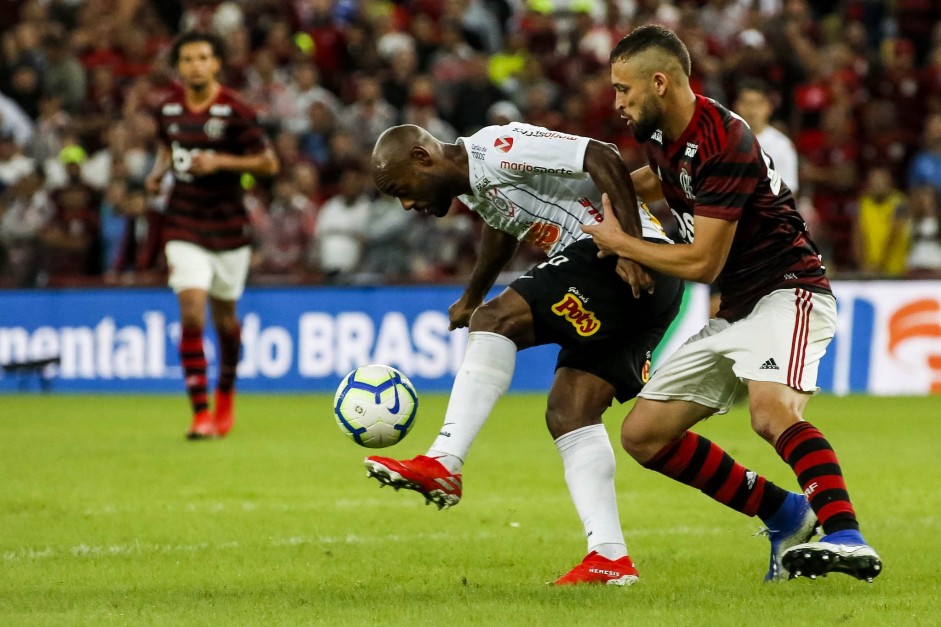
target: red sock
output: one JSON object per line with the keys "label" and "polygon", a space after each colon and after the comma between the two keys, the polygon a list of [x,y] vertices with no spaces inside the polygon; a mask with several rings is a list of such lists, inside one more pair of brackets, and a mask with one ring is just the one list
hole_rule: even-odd
{"label": "red sock", "polygon": [[224,393],[232,392],[235,383],[241,347],[241,325],[237,325],[230,330],[218,333],[220,351],[219,362],[219,372],[217,384],[217,391]]}
{"label": "red sock", "polygon": [[775,444],[776,451],[792,468],[797,475],[798,481],[826,534],[836,531],[850,529],[858,530],[859,526],[848,493],[837,457],[829,443],[819,431],[809,423],[801,421],[793,425],[783,432]]}
{"label": "red sock", "polygon": [[207,389],[207,379],[206,375],[207,363],[203,347],[202,328],[183,328],[179,348],[181,364],[183,368],[185,387],[195,414],[208,410]]}
{"label": "red sock", "polygon": [[787,492],[766,479],[737,463],[717,445],[703,437],[688,431],[678,440],[666,446],[644,466],[685,484],[697,488],[705,494],[729,507],[749,516],[757,515],[764,520],[773,515],[784,501]]}

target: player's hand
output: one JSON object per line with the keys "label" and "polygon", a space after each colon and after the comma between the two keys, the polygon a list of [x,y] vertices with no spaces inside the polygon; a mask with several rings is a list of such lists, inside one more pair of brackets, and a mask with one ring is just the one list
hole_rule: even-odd
{"label": "player's hand", "polygon": [[201,176],[213,173],[219,169],[219,162],[218,157],[214,152],[208,151],[202,151],[193,153],[189,171],[196,176]]}
{"label": "player's hand", "polygon": [[611,255],[618,255],[618,249],[629,237],[622,229],[614,213],[611,202],[607,194],[602,194],[603,222],[591,225],[580,225],[581,230],[591,236],[599,250],[598,257],[604,257]]}
{"label": "player's hand", "polygon": [[482,304],[482,300],[478,299],[472,299],[464,295],[449,307],[449,317],[450,321],[449,330],[453,330],[468,327],[471,316],[480,304]]}
{"label": "player's hand", "polygon": [[655,285],[655,281],[645,269],[635,261],[624,258],[619,258],[616,267],[617,274],[626,282],[631,286],[632,291],[634,298],[640,298],[642,290],[650,295],[654,293]]}
{"label": "player's hand", "polygon": [[145,180],[145,188],[147,192],[155,195],[160,193],[163,176],[162,174],[158,175],[152,174],[147,176]]}

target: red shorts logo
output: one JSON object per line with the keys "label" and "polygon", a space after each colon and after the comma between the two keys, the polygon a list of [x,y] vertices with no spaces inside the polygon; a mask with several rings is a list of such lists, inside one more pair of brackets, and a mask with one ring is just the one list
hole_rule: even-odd
{"label": "red shorts logo", "polygon": [[495,140],[494,147],[498,150],[504,153],[508,153],[511,149],[513,145],[514,139],[509,136],[501,136]]}
{"label": "red shorts logo", "polygon": [[583,303],[576,297],[569,293],[560,301],[551,307],[554,313],[566,319],[574,326],[577,333],[583,337],[587,337],[596,333],[600,327],[600,323],[593,313],[584,309]]}

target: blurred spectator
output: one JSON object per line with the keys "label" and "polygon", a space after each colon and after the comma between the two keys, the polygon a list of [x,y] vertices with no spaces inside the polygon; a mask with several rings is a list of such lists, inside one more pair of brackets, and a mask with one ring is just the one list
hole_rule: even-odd
{"label": "blurred spectator", "polygon": [[29,151],[30,156],[40,163],[57,156],[62,147],[62,140],[68,134],[73,121],[71,116],[63,110],[61,100],[58,96],[47,94],[40,100],[40,115],[36,122],[36,131],[30,144]]}
{"label": "blurred spectator", "polygon": [[908,276],[915,278],[928,278],[941,279],[941,211],[939,207],[938,196],[925,186],[912,192],[911,198],[912,214],[911,239],[912,241],[911,250],[907,260]]}
{"label": "blurred spectator", "polygon": [[325,164],[330,158],[330,140],[335,127],[335,117],[327,104],[319,100],[315,100],[308,105],[307,112],[307,129],[299,138],[299,149],[305,158],[319,165]]}
{"label": "blurred spectator", "polygon": [[252,269],[254,273],[283,275],[292,274],[300,275],[304,273],[308,250],[313,237],[316,218],[316,209],[313,203],[298,190],[292,179],[283,177],[274,182],[273,194],[267,210],[252,211],[251,216],[256,235],[256,249],[252,263]]}
{"label": "blurred spectator", "polygon": [[403,122],[423,127],[442,141],[452,143],[458,136],[454,128],[438,116],[436,107],[433,98],[429,95],[414,95],[410,100],[404,110]]}
{"label": "blurred spectator", "polygon": [[297,191],[313,204],[315,208],[320,206],[324,200],[324,196],[320,188],[320,177],[319,172],[316,167],[312,163],[302,161],[289,167],[288,174]]}
{"label": "blurred spectator", "polygon": [[118,214],[124,218],[122,237],[115,255],[107,259],[109,263],[105,266],[108,277],[112,279],[118,278],[124,283],[142,282],[151,283],[157,278],[144,279],[157,270],[162,253],[162,238],[161,229],[163,214],[155,210],[149,205],[146,191],[141,184],[132,184],[127,187],[122,201],[117,207]]}
{"label": "blurred spectator", "polygon": [[5,188],[13,185],[23,177],[33,172],[35,167],[34,160],[22,154],[16,143],[12,132],[0,130],[0,193]]}
{"label": "blurred spectator", "polygon": [[904,274],[909,246],[909,217],[904,195],[894,186],[890,171],[884,167],[875,167],[868,171],[864,188],[858,202],[856,214],[856,231],[854,241],[857,266],[862,272],[877,276],[897,277]]}
{"label": "blurred spectator", "polygon": [[71,169],[69,182],[64,187],[54,190],[51,195],[55,208],[55,213],[42,235],[46,255],[44,269],[51,285],[59,284],[61,279],[96,276],[102,273],[100,226],[100,201],[94,190],[80,180],[77,167]]}
{"label": "blurred spectator", "polygon": [[458,133],[466,136],[472,134],[486,125],[486,113],[490,106],[499,101],[505,99],[505,94],[497,87],[491,83],[489,76],[486,57],[477,55],[468,64],[468,76],[457,83],[454,90],[454,100],[458,104],[448,120]]}
{"label": "blurred spectator", "polygon": [[316,102],[325,106],[333,117],[337,115],[341,108],[339,101],[334,94],[319,84],[319,73],[314,65],[308,62],[298,62],[293,65],[291,79],[282,98],[284,102],[277,104],[277,109],[283,115],[282,128],[298,134],[307,133],[311,128],[311,122],[309,116],[309,108]]}
{"label": "blurred spectator", "polygon": [[77,57],[71,49],[67,39],[59,35],[49,35],[44,42],[45,52],[48,65],[43,75],[43,87],[46,93],[58,97],[66,110],[73,112],[77,112],[85,99],[86,85],[86,77],[82,66]]}
{"label": "blurred spectator", "polygon": [[0,134],[11,134],[15,139],[16,144],[20,146],[25,146],[31,141],[34,131],[34,126],[32,121],[20,107],[13,100],[9,98],[0,90]]}
{"label": "blurred spectator", "polygon": [[370,204],[370,213],[365,233],[366,251],[361,270],[370,282],[393,282],[407,280],[411,273],[411,252],[408,246],[408,235],[415,227],[415,212],[405,211],[397,199],[379,194]]}
{"label": "blurred spectator", "polygon": [[395,124],[398,118],[398,113],[390,104],[383,99],[380,81],[374,76],[362,74],[354,79],[356,96],[354,102],[341,113],[339,120],[341,125],[345,130],[353,135],[360,149],[371,151],[375,141],[382,132]]}
{"label": "blurred spectator", "polygon": [[751,128],[765,153],[771,158],[776,171],[790,190],[796,195],[799,189],[798,176],[798,156],[793,142],[777,128],[769,123],[775,109],[769,87],[764,82],[752,79],[739,84],[738,95],[733,106],[734,111],[743,117]]}
{"label": "blurred spectator", "polygon": [[911,190],[915,193],[923,188],[930,188],[936,196],[941,196],[941,113],[935,113],[927,117],[924,122],[922,148],[914,157],[909,167],[908,183]]}
{"label": "blurred spectator", "polygon": [[331,281],[345,281],[360,267],[370,216],[370,198],[367,192],[371,185],[362,169],[357,166],[351,166],[344,170],[340,180],[339,193],[325,202],[318,214],[315,235],[315,245],[313,251],[313,265]]}
{"label": "blurred spectator", "polygon": [[34,168],[0,195],[0,277],[11,281],[6,287],[30,287],[36,285],[41,265],[41,235],[51,220],[55,209],[43,188],[45,183],[43,170]]}

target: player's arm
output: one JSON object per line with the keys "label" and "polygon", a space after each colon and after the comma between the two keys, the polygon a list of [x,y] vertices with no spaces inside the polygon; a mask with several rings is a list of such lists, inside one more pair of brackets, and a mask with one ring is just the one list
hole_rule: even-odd
{"label": "player's arm", "polygon": [[623,230],[630,235],[641,238],[642,232],[634,186],[631,181],[631,174],[617,152],[610,146],[595,140],[590,140],[586,149],[584,160],[584,169],[592,178],[598,189],[607,194],[611,201],[614,213]]}
{"label": "player's arm", "polygon": [[493,285],[502,270],[513,257],[520,243],[515,237],[485,224],[482,236],[481,249],[470,279],[461,298],[449,307],[450,330],[468,326],[471,316],[478,306],[482,304],[487,293]]}
{"label": "player's arm", "polygon": [[167,146],[161,143],[158,147],[154,164],[145,181],[145,187],[147,191],[154,194],[159,193],[162,179],[171,166],[171,154]]}
{"label": "player's arm", "polygon": [[654,270],[687,280],[710,284],[715,281],[726,262],[738,222],[696,215],[694,219],[695,240],[691,244],[658,245],[629,235],[620,228],[616,221],[607,219],[613,212],[610,200],[605,194],[603,201],[605,220],[597,225],[581,227],[583,231],[590,234],[601,251],[637,261]]}
{"label": "player's arm", "polygon": [[266,146],[263,150],[257,153],[242,155],[214,152],[201,152],[194,155],[190,169],[193,174],[204,175],[217,171],[224,170],[250,174],[254,176],[268,177],[275,176],[280,170],[280,163],[274,151],[271,147]]}
{"label": "player's arm", "polygon": [[660,180],[650,166],[645,166],[632,172],[631,177],[637,195],[648,203],[652,203],[664,199]]}
{"label": "player's arm", "polygon": [[[643,235],[637,205],[637,199],[629,170],[617,152],[610,146],[592,139],[586,149],[583,168],[591,177],[597,187],[608,196],[612,203],[614,214],[623,231],[638,238]],[[634,297],[639,297],[642,291],[653,292],[654,282],[650,276],[636,261],[621,259],[618,263],[618,274],[631,286]]]}

